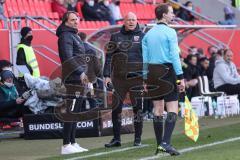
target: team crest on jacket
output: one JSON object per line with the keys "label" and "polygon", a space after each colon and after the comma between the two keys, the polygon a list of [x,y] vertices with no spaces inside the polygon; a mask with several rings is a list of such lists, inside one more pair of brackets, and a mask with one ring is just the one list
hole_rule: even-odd
{"label": "team crest on jacket", "polygon": [[139,41],[140,36],[139,38],[139,36],[134,36],[134,41]]}

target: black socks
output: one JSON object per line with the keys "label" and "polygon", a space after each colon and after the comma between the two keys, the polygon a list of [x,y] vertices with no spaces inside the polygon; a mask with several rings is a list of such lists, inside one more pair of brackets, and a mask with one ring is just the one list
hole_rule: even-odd
{"label": "black socks", "polygon": [[162,141],[163,129],[163,117],[161,116],[154,116],[153,121],[153,125],[156,138],[157,142],[157,146],[158,144],[159,146]]}
{"label": "black socks", "polygon": [[170,142],[173,130],[174,130],[177,118],[177,114],[173,112],[169,112],[168,111],[167,116],[165,123],[164,131],[163,142],[168,143],[166,144],[170,144]]}

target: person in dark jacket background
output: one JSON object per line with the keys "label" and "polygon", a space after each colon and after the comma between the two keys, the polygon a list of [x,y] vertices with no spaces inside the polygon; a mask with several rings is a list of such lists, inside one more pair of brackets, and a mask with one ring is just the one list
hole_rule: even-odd
{"label": "person in dark jacket background", "polygon": [[[78,35],[78,26],[79,22],[78,13],[71,11],[69,11],[64,14],[61,25],[57,29],[56,33],[58,37],[58,46],[59,54],[62,65],[62,79],[65,84],[72,84],[79,85],[81,84],[86,85],[88,82],[88,78],[85,69],[81,63],[79,57],[85,54],[85,51],[83,43]],[[87,149],[80,147],[80,145],[76,143],[75,139],[76,127],[76,122],[64,122],[63,133],[63,144],[61,154],[70,154],[79,152],[88,151]],[[84,104],[82,98],[78,98],[74,106],[73,112],[79,112],[81,108]],[[70,111],[71,106],[67,106]],[[67,88],[67,93],[69,92],[69,88]]]}
{"label": "person in dark jacket background", "polygon": [[199,69],[197,65],[197,57],[198,56],[194,55],[191,54],[187,56],[188,66],[184,71],[184,78],[186,81],[186,89],[187,87],[186,92],[187,94],[189,99],[191,99],[191,98],[199,95],[198,84],[197,86],[198,82],[198,77],[200,76]]}
{"label": "person in dark jacket background", "polygon": [[194,10],[193,5],[194,4],[190,1],[188,1],[183,5],[189,10],[183,9],[185,8],[180,8],[178,15],[178,17],[179,17],[184,20],[187,21],[193,21],[197,18],[195,17],[194,16],[190,11]]}
{"label": "person in dark jacket background", "polygon": [[83,43],[85,50],[85,54],[88,54],[97,55],[97,53],[95,49],[89,45],[86,41],[87,36],[86,33],[82,32],[79,32],[78,35],[81,39],[83,42]]}
{"label": "person in dark jacket background", "polygon": [[[99,81],[98,80],[96,77],[96,76],[98,77],[102,77],[102,66],[97,59],[92,59],[94,60],[93,65],[93,67],[90,67],[87,69],[91,70],[91,74],[89,75],[88,76],[89,81],[93,83],[93,87],[96,88],[98,84]],[[97,50],[88,43],[86,41],[87,36],[86,33],[82,32],[79,32],[78,35],[81,39],[83,42],[83,43],[85,50],[85,54],[88,55],[92,55],[97,57],[98,56],[97,53],[98,53]],[[90,109],[91,109],[95,108],[97,104],[96,105],[96,100],[94,98],[90,97],[87,98],[87,99],[89,103]],[[93,77],[91,76],[92,74],[93,76]]]}
{"label": "person in dark jacket background", "polygon": [[98,5],[94,3],[96,2],[93,0],[85,0],[83,6],[82,5],[82,10],[83,16],[86,21],[99,21],[101,20],[101,16],[100,11],[102,11],[97,8]]}
{"label": "person in dark jacket background", "polygon": [[[127,93],[129,90],[128,86],[129,86],[127,79],[122,79],[116,76],[121,73],[117,71],[112,71],[113,68],[118,67],[113,61],[119,62],[119,53],[125,53],[128,57],[127,62],[137,62],[135,66],[139,65],[139,70],[143,69],[142,68],[142,58],[141,41],[144,35],[139,26],[137,22],[137,18],[135,14],[130,11],[124,18],[124,24],[119,32],[111,35],[111,38],[109,44],[109,48],[111,45],[115,46],[113,50],[111,49],[107,51],[106,55],[106,59],[104,69],[105,85],[108,86],[108,84],[112,83],[115,90],[113,94],[113,103],[112,114],[113,130],[114,136],[110,143],[106,144],[105,143],[105,147],[110,147],[121,146],[120,132],[121,126],[121,119],[122,105]],[[130,93],[130,97],[133,107],[134,117],[135,137],[134,142],[134,146],[138,146],[141,145],[142,124],[142,120],[141,101],[137,100],[135,101],[134,97]],[[129,77],[134,77],[134,75],[129,74]],[[121,102],[117,103],[118,99]],[[113,104],[118,104],[116,106]]]}
{"label": "person in dark jacket background", "polygon": [[209,60],[209,64],[210,62],[209,66],[210,74],[211,74],[209,78],[209,80],[212,80],[214,68],[215,68],[215,63],[217,55],[218,49],[217,47],[213,46],[209,46],[207,50],[210,57]]}
{"label": "person in dark jacket background", "polygon": [[199,59],[199,65],[200,63],[199,68],[199,72],[200,76],[205,76],[209,77],[210,76],[209,69],[209,59],[207,57],[203,57]]}
{"label": "person in dark jacket background", "polygon": [[114,19],[113,18],[112,13],[109,7],[109,0],[105,0],[98,2],[98,5],[97,5],[100,10],[101,10],[100,15],[101,13],[101,20],[108,21],[109,21],[110,24],[113,25],[116,23]]}

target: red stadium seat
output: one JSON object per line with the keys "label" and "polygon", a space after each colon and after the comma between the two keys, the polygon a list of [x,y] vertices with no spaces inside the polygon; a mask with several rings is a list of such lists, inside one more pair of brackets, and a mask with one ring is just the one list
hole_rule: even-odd
{"label": "red stadium seat", "polygon": [[54,20],[54,22],[58,25],[62,24],[61,23],[61,21],[59,20]]}
{"label": "red stadium seat", "polygon": [[85,21],[80,21],[79,26],[80,29],[84,29],[88,27],[87,26]]}
{"label": "red stadium seat", "polygon": [[46,7],[44,2],[42,1],[40,1],[38,2],[39,6],[37,6],[43,10],[43,11],[47,12],[47,8],[44,7]]}
{"label": "red stadium seat", "polygon": [[12,2],[9,3],[11,4],[13,8],[18,8],[18,4],[17,4],[16,0],[8,0]]}
{"label": "red stadium seat", "polygon": [[49,20],[50,19],[54,19],[54,17],[53,12],[49,12],[47,13],[48,15]]}
{"label": "red stadium seat", "polygon": [[56,12],[52,12],[53,14],[54,19],[58,19],[59,21],[59,14]]}
{"label": "red stadium seat", "polygon": [[31,27],[34,29],[40,29],[41,28],[37,23],[33,22],[32,21]]}
{"label": "red stadium seat", "polygon": [[122,4],[123,3],[132,3],[134,1],[132,0],[120,0]]}
{"label": "red stadium seat", "polygon": [[12,5],[10,0],[7,0],[5,4],[5,5],[8,9],[13,7],[12,6]]}
{"label": "red stadium seat", "polygon": [[47,12],[52,12],[51,5],[52,4],[48,1],[43,1],[43,3],[44,7]]}
{"label": "red stadium seat", "polygon": [[4,28],[2,20],[0,20],[0,29],[3,29]]}
{"label": "red stadium seat", "polygon": [[76,6],[76,9],[79,14],[79,17],[82,18],[83,18],[82,10],[81,9],[83,5],[83,3],[82,2],[78,2]]}
{"label": "red stadium seat", "polygon": [[86,24],[87,28],[92,29],[97,29],[98,28],[95,22],[96,21],[86,21]]}
{"label": "red stadium seat", "polygon": [[93,21],[95,22],[95,26],[98,28],[101,28],[102,26],[102,25],[101,21]]}

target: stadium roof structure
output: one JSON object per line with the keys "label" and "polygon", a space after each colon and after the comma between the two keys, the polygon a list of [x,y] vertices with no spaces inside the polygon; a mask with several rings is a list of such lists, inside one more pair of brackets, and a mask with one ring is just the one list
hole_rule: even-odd
{"label": "stadium roof structure", "polygon": [[[190,34],[192,34],[197,31],[205,29],[233,29],[237,28],[237,25],[171,25],[169,26],[177,30],[179,41],[180,43],[184,38]],[[93,33],[87,38],[88,42],[95,45],[96,46],[101,50],[104,51],[105,44],[109,42],[111,34],[119,31],[122,25],[116,25],[114,26],[110,26],[99,30]],[[143,30],[145,33],[152,28],[152,27],[157,24],[149,24],[145,25],[140,25],[140,26]]]}

